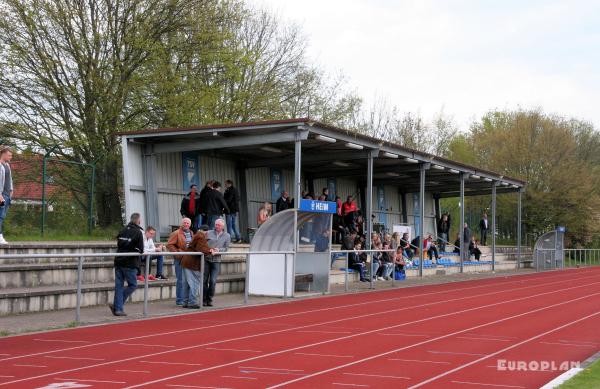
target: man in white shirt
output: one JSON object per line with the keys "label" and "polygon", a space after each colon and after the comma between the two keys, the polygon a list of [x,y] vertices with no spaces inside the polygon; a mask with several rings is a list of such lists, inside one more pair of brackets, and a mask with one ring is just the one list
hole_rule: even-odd
{"label": "man in white shirt", "polygon": [[5,146],[0,148],[0,244],[7,244],[7,242],[3,236],[3,224],[7,214],[11,201],[13,190],[12,172],[10,166],[10,162],[12,158],[12,150],[8,147]]}
{"label": "man in white shirt", "polygon": [[[144,253],[155,253],[163,251],[164,245],[159,243],[155,245],[154,240],[153,240],[156,234],[155,228],[151,226],[148,226],[145,231],[144,236]],[[164,260],[162,255],[158,256],[150,256],[142,257],[142,266],[145,266],[145,260],[150,260],[150,270],[151,268],[152,261],[155,257],[157,260],[157,264],[156,277],[151,274],[148,275],[148,280],[152,281],[159,280],[167,280],[168,278],[163,275],[163,260]],[[144,281],[144,276],[141,274],[138,275],[138,280],[142,282]]]}

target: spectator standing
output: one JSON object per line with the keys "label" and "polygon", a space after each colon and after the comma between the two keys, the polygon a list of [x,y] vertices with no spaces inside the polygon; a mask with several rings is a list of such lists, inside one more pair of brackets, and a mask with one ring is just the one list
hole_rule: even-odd
{"label": "spectator standing", "polygon": [[438,243],[441,251],[445,253],[446,245],[449,241],[449,234],[451,221],[449,213],[443,213],[438,221],[437,229],[438,235]]}
{"label": "spectator standing", "polygon": [[[155,253],[162,252],[164,248],[164,245],[160,243],[155,245],[154,238],[156,234],[156,230],[153,226],[148,226],[145,231],[144,236],[144,253]],[[154,276],[150,273],[147,278],[152,281],[157,280],[167,280],[163,273],[163,263],[164,259],[162,255],[157,256],[146,256],[142,257],[143,263],[147,260],[150,261],[150,269],[151,271],[152,260],[155,259],[157,260],[156,276]],[[144,282],[144,276],[140,274],[141,280],[138,276],[138,281]]]}
{"label": "spectator standing", "polygon": [[200,199],[200,219],[199,224],[208,224],[208,221],[206,213],[207,205],[207,194],[209,190],[212,190],[214,180],[211,180],[207,181],[203,189],[201,190],[199,195]]}
{"label": "spectator standing", "polygon": [[276,213],[292,208],[292,204],[287,191],[282,191],[281,194],[280,198],[277,200],[276,205]]}
{"label": "spectator standing", "polygon": [[0,244],[8,244],[3,235],[3,229],[4,221],[7,215],[8,210],[10,206],[13,192],[13,188],[12,171],[10,166],[10,162],[12,158],[12,150],[8,147],[5,146],[0,149]]}
{"label": "spectator standing", "polygon": [[230,235],[224,231],[225,225],[225,221],[222,219],[216,219],[214,230],[208,230],[207,235],[208,244],[212,256],[206,257],[205,261],[204,282],[204,294],[203,298],[205,306],[212,306],[212,301],[215,293],[216,283],[220,270],[220,262],[221,258],[215,256],[216,254],[227,251],[231,240]]}
{"label": "spectator standing", "polygon": [[[115,289],[113,303],[108,306],[114,316],[126,316],[124,309],[124,304],[129,297],[135,290],[137,286],[136,274],[140,264],[140,256],[117,256],[114,261],[115,273]],[[117,253],[135,253],[142,254],[144,250],[144,245],[143,230],[141,226],[141,217],[139,213],[132,213],[129,224],[123,229],[119,233],[117,237]],[[126,281],[127,287],[123,288]]]}
{"label": "spectator standing", "polygon": [[224,195],[225,200],[229,209],[229,213],[226,215],[226,219],[227,229],[233,241],[237,243],[241,243],[242,239],[237,225],[239,217],[239,210],[240,198],[239,191],[234,186],[233,181],[229,179],[225,181],[225,187],[226,187]]}
{"label": "spectator standing", "polygon": [[215,222],[217,219],[222,218],[223,215],[230,213],[229,208],[221,191],[221,185],[218,181],[214,181],[211,189],[206,192],[206,207],[207,223],[210,229],[214,228]]}
{"label": "spectator standing", "polygon": [[[183,296],[185,296],[182,307],[192,309],[199,309],[200,307],[198,303],[198,295],[201,282],[203,282],[201,278],[201,263],[202,257],[198,255],[183,255],[181,262],[185,281],[183,285]],[[207,256],[211,254],[206,237],[207,225],[202,225],[195,234],[188,248],[188,251],[201,252]]]}
{"label": "spectator standing", "polygon": [[[173,252],[183,252],[187,250],[193,238],[193,233],[191,229],[191,220],[188,218],[183,218],[180,227],[175,231],[170,234],[167,244],[168,251]],[[185,281],[181,264],[182,256],[177,254],[174,258],[174,265],[176,277],[176,304],[182,306],[188,297],[184,295],[184,283]]]}
{"label": "spectator standing", "polygon": [[350,194],[342,205],[342,217],[344,218],[344,222],[346,227],[351,230],[353,229],[357,229],[355,225],[355,217],[356,219],[358,209],[356,204],[353,200],[353,198]]}
{"label": "spectator standing", "polygon": [[263,224],[271,217],[272,211],[272,204],[268,202],[265,202],[259,209],[257,217],[257,227],[259,227]]}
{"label": "spectator standing", "polygon": [[482,218],[479,223],[481,240],[481,244],[485,246],[487,241],[487,234],[489,229],[488,216],[486,212],[483,212]]}
{"label": "spectator standing", "polygon": [[191,227],[192,231],[196,231],[198,226],[200,223],[201,214],[200,216],[200,194],[197,193],[197,185],[193,183],[190,187],[190,192],[184,196],[181,203],[180,212],[181,216],[189,218],[192,222]]}
{"label": "spectator standing", "polygon": [[468,248],[472,235],[472,233],[467,223],[464,223],[464,235],[463,237],[464,247]]}

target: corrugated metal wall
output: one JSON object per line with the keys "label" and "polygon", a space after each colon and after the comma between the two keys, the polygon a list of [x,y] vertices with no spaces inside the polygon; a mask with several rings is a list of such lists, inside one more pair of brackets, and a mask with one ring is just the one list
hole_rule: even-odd
{"label": "corrugated metal wall", "polygon": [[[433,195],[427,191],[425,194],[425,216],[424,231],[425,235],[429,234],[436,235],[437,233],[436,229],[436,225]],[[413,193],[406,193],[407,204],[407,208],[408,224],[414,228],[414,226]],[[415,236],[419,232],[415,232]]]}
{"label": "corrugated metal wall", "polygon": [[373,208],[373,212],[376,216],[376,222],[382,222],[380,214],[385,214],[385,227],[386,231],[392,231],[392,226],[395,224],[399,224],[402,222],[401,209],[401,200],[398,187],[389,185],[384,185],[384,193],[385,201],[383,209],[382,211],[378,206],[378,186],[373,186],[373,194],[372,198],[373,202],[372,206]]}
{"label": "corrugated metal wall", "polygon": [[[269,168],[253,168],[246,170],[246,180],[248,204],[248,226],[253,228],[257,226],[257,222],[258,210],[264,202],[272,202],[271,195],[270,170]],[[287,182],[284,182],[284,186],[287,186]],[[285,175],[284,176],[284,180],[286,180]]]}
{"label": "corrugated metal wall", "polygon": [[[129,213],[139,212],[141,215],[143,223],[146,219],[145,194],[145,180],[143,170],[143,145],[128,142],[128,174],[129,180],[130,202],[128,205]],[[126,220],[128,220],[130,215],[126,215]]]}
{"label": "corrugated metal wall", "polygon": [[203,184],[207,181],[211,179],[219,181],[224,189],[224,184],[225,180],[230,179],[237,185],[239,180],[237,179],[234,161],[204,156],[200,156],[200,176]]}

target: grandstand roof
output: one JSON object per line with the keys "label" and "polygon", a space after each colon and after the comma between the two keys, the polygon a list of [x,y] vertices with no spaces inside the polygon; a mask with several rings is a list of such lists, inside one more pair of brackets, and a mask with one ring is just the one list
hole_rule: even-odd
{"label": "grandstand roof", "polygon": [[502,174],[419,151],[398,144],[322,123],[306,118],[207,125],[178,128],[159,128],[119,133],[131,141],[147,144],[156,153],[209,150],[218,156],[236,160],[246,168],[265,167],[294,168],[294,141],[302,138],[302,172],[311,178],[334,177],[354,177],[366,179],[368,154],[374,155],[374,184],[397,185],[405,193],[419,192],[419,164],[424,163],[429,168],[426,174],[426,190],[435,193],[441,197],[454,197],[459,195],[460,172],[465,175],[465,196],[491,193],[492,182],[498,182],[497,193],[515,192],[523,189],[527,182]]}

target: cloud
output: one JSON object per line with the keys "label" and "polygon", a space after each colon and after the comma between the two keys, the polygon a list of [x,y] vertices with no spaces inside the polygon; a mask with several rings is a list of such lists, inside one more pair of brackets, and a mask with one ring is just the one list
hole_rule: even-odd
{"label": "cloud", "polygon": [[473,117],[478,117],[491,108],[540,107],[548,112],[590,120],[600,128],[600,113],[597,109],[600,93],[600,3],[585,1],[441,1],[329,0],[325,1],[307,0],[301,1],[256,0],[250,2],[276,10],[283,19],[299,23],[309,39],[309,55],[328,71],[342,70],[369,105],[378,96],[385,96],[402,111],[420,111],[427,119],[443,108],[464,128]]}

